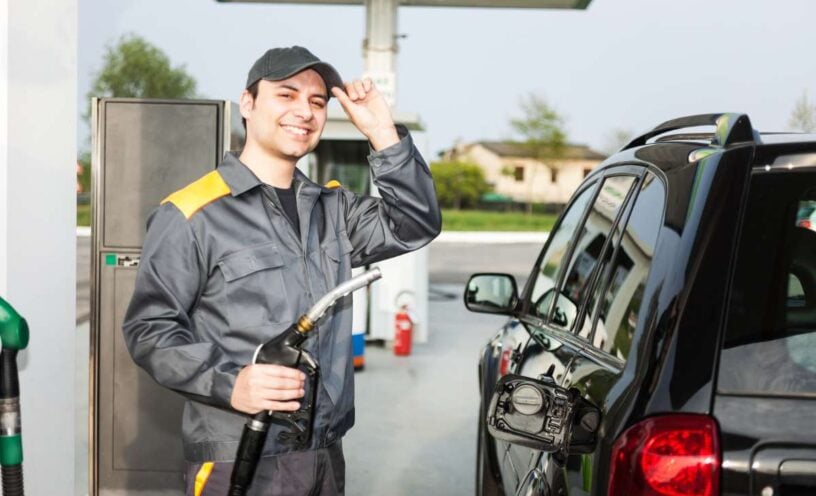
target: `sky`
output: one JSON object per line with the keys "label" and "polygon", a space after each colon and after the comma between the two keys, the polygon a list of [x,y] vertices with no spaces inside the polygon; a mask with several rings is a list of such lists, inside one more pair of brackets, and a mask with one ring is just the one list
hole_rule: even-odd
{"label": "sky", "polygon": [[[616,128],[639,134],[668,119],[686,115],[727,111],[748,113],[755,128],[764,131],[786,131],[795,102],[807,91],[811,102],[816,102],[816,28],[816,3],[812,0],[593,0],[587,10],[477,9],[403,6],[398,14],[399,50],[397,57],[397,111],[418,113],[428,132],[429,161],[456,142],[515,139],[509,120],[520,115],[520,98],[533,92],[547,100],[565,118],[568,141],[606,152]],[[197,80],[200,97],[238,101],[249,67],[268,47],[301,45],[335,66],[346,80],[359,77],[363,69],[362,41],[365,35],[365,13],[362,6],[220,3],[213,0],[79,0],[78,117],[83,112],[94,74],[100,70],[105,49],[125,34],[136,33],[164,51],[174,66],[181,65]],[[89,147],[87,126],[80,124],[78,147]]]}

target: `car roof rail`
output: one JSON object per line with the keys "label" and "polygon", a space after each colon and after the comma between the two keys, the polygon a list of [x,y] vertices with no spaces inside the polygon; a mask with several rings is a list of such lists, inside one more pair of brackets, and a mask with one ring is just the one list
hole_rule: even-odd
{"label": "car roof rail", "polygon": [[675,134],[672,134],[660,136],[655,139],[655,142],[687,141],[700,141],[711,142],[714,137],[714,133],[679,133]]}
{"label": "car roof rail", "polygon": [[718,146],[723,147],[740,142],[749,142],[758,141],[756,134],[747,115],[738,113],[720,113],[716,114],[702,114],[678,118],[667,121],[657,126],[650,131],[630,141],[622,150],[645,145],[649,139],[668,132],[691,127],[714,125],[716,129],[711,140],[711,146]]}

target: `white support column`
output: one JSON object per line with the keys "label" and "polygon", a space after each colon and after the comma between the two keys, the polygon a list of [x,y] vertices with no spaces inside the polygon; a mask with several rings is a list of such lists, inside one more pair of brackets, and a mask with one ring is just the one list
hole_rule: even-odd
{"label": "white support column", "polygon": [[8,203],[7,199],[8,179],[8,66],[9,39],[8,32],[9,23],[8,18],[9,10],[8,3],[4,1],[0,6],[0,296],[7,295],[7,280],[8,268],[7,259],[7,231]]}
{"label": "white support column", "polygon": [[366,36],[363,43],[363,47],[365,63],[364,68],[364,75],[371,78],[383,94],[391,107],[395,107],[396,99],[396,55],[398,51],[397,40],[397,18],[398,0],[365,0],[366,16]]}
{"label": "white support column", "polygon": [[75,285],[76,245],[75,231],[77,44],[78,0],[2,0],[0,4],[0,293],[29,323],[30,339],[27,349],[19,354],[20,386],[25,488],[27,494],[69,494],[74,492],[75,451],[74,422]]}

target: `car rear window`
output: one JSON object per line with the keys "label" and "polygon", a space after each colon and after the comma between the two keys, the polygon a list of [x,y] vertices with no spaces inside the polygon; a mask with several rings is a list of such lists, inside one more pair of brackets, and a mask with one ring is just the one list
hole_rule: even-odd
{"label": "car rear window", "polygon": [[729,314],[721,356],[718,389],[723,392],[767,394],[816,394],[816,226],[801,221],[816,201],[816,170],[808,168],[790,171],[756,170],[752,176],[748,202],[742,224],[729,306]]}

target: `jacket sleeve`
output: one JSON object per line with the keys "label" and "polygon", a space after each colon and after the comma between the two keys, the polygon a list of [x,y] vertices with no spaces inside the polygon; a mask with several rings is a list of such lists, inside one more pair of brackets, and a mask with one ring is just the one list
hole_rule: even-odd
{"label": "jacket sleeve", "polygon": [[181,393],[191,399],[222,407],[229,407],[234,382],[240,366],[230,362],[216,345],[196,339],[195,327],[190,315],[201,293],[207,274],[200,249],[189,223],[175,206],[169,203],[161,206],[151,215],[136,279],[134,292],[123,323],[125,343],[134,361],[160,384]]}
{"label": "jacket sleeve", "polygon": [[415,146],[406,127],[397,125],[400,142],[378,152],[372,151],[368,158],[374,181],[381,198],[357,195],[347,190],[342,190],[342,202],[346,218],[347,232],[353,248],[351,260],[354,267],[386,259],[418,249],[432,241],[441,231],[441,215],[430,170]]}

